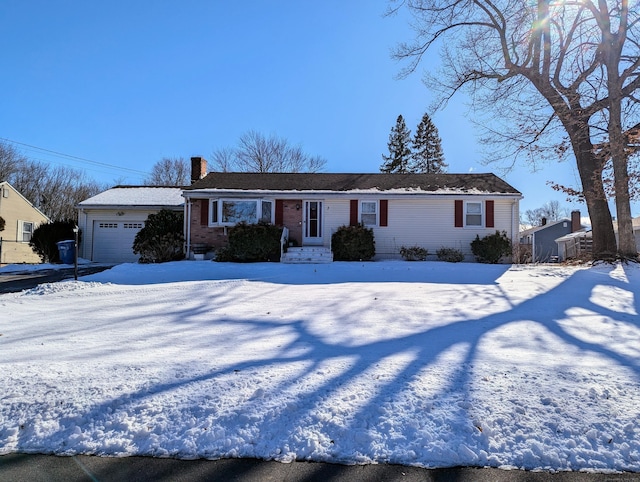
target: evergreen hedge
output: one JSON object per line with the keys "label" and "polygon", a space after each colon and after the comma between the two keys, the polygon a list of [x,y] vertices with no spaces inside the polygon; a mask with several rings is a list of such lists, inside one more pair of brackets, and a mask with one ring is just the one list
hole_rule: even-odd
{"label": "evergreen hedge", "polygon": [[263,222],[255,224],[240,223],[229,229],[228,236],[228,246],[218,250],[216,254],[216,261],[227,262],[254,262],[279,261],[280,257],[280,241],[282,229],[274,225]]}
{"label": "evergreen hedge", "polygon": [[32,234],[29,244],[34,252],[39,256],[42,262],[47,263],[58,263],[62,260],[60,260],[58,247],[56,243],[60,241],[71,240],[75,239],[74,227],[76,229],[76,223],[72,220],[64,220],[40,224]]}
{"label": "evergreen hedge", "polygon": [[140,254],[139,263],[159,263],[184,259],[183,248],[184,241],[183,230],[183,213],[166,209],[162,209],[158,213],[149,215],[144,226],[136,235],[133,245],[133,253]]}
{"label": "evergreen hedge", "polygon": [[367,228],[361,224],[353,226],[341,226],[332,236],[332,247],[334,260],[341,261],[364,261],[372,259],[375,254],[375,243],[373,229]]}
{"label": "evergreen hedge", "polygon": [[496,231],[494,234],[485,236],[481,240],[477,234],[475,239],[471,244],[471,249],[478,262],[494,264],[498,263],[502,257],[510,255],[512,250],[511,242],[507,236],[506,231]]}

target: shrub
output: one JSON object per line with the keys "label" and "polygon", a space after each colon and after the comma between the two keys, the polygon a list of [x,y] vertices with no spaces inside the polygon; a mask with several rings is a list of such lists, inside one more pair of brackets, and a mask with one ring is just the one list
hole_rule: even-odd
{"label": "shrub", "polygon": [[6,223],[4,219],[0,215],[0,231],[3,231],[5,228]]}
{"label": "shrub", "polygon": [[373,229],[367,228],[361,224],[353,226],[341,226],[332,236],[332,247],[334,260],[349,261],[360,261],[369,260],[375,256],[375,245]]}
{"label": "shrub", "polygon": [[139,263],[159,263],[183,259],[183,245],[184,241],[183,232],[183,213],[165,209],[161,209],[158,213],[149,215],[144,226],[136,235],[133,245],[133,253],[140,254]]}
{"label": "shrub", "polygon": [[427,259],[428,253],[428,249],[417,246],[409,247],[402,246],[400,249],[400,253],[403,258],[407,261],[423,261]]}
{"label": "shrub", "polygon": [[59,251],[56,242],[75,239],[74,227],[76,229],[76,223],[72,220],[64,220],[40,224],[32,234],[29,244],[34,252],[39,256],[42,262],[55,263],[60,263]]}
{"label": "shrub", "polygon": [[478,262],[494,264],[499,262],[502,257],[510,255],[512,252],[511,242],[507,236],[506,232],[495,231],[496,234],[488,235],[481,239],[476,234],[476,239],[471,244],[471,249]]}
{"label": "shrub", "polygon": [[464,260],[465,256],[460,250],[453,248],[448,248],[442,247],[436,251],[436,253],[438,260],[443,261],[455,263],[460,262]]}
{"label": "shrub", "polygon": [[216,252],[216,261],[250,262],[278,261],[280,256],[280,248],[281,228],[271,224],[260,222],[255,224],[240,223],[230,229],[228,237],[229,243],[227,247],[220,249]]}

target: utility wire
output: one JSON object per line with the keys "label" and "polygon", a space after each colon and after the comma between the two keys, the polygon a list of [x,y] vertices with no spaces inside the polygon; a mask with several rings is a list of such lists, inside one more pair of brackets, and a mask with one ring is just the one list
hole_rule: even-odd
{"label": "utility wire", "polygon": [[32,145],[0,137],[0,141],[2,141],[23,146],[40,151],[56,155],[62,157],[75,160],[80,161],[94,165],[111,169],[123,171],[146,176],[150,173],[128,168],[121,167],[84,158],[66,154]]}

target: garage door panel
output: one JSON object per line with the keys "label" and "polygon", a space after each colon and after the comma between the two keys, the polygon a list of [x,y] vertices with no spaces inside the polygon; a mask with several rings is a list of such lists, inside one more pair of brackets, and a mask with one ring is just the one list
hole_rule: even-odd
{"label": "garage door panel", "polygon": [[94,221],[93,253],[92,260],[96,262],[111,263],[138,262],[139,256],[133,253],[133,243],[136,235],[144,225],[144,222],[101,221]]}

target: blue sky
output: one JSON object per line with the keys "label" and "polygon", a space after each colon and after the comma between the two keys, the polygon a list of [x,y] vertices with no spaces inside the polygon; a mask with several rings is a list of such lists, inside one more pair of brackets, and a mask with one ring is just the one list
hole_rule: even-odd
{"label": "blue sky", "polygon": [[[0,81],[0,138],[18,142],[15,146],[32,158],[85,170],[88,176],[100,182],[140,184],[155,162],[165,157],[201,155],[208,159],[217,148],[233,146],[241,134],[251,129],[267,134],[275,134],[327,160],[327,172],[378,172],[391,128],[400,113],[413,131],[432,100],[419,72],[401,81],[396,78],[403,65],[391,59],[390,50],[399,42],[412,39],[407,18],[383,16],[387,3],[383,0],[325,0],[318,2],[283,0],[234,2],[217,0],[148,0],[103,2],[24,0],[4,0],[0,19],[3,71]],[[548,164],[535,174],[524,164],[504,176],[497,165],[483,165],[476,132],[470,122],[463,95],[431,116],[440,133],[449,172],[497,172],[524,194],[521,212],[555,199],[568,208],[586,210],[585,206],[571,205],[545,184],[551,179],[577,187],[578,176],[572,163]],[[436,52],[421,65],[423,69],[438,68]],[[55,155],[42,149],[62,153],[72,157]]]}

